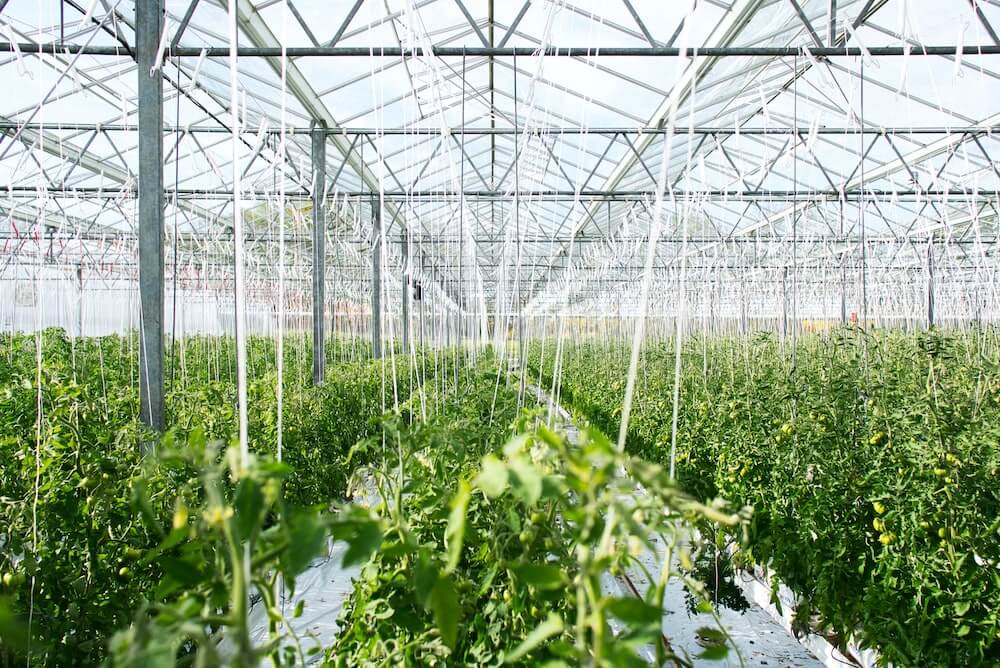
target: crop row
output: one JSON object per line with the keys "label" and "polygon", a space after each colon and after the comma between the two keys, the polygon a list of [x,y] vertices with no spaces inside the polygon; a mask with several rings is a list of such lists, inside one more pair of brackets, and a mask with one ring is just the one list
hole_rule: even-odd
{"label": "crop row", "polygon": [[[201,337],[178,342],[179,363],[167,389],[169,432],[162,443],[139,426],[134,336],[72,340],[55,329],[33,336],[0,336],[0,602],[9,615],[32,619],[31,651],[35,661],[57,665],[98,663],[113,630],[127,624],[140,601],[155,591],[188,586],[190,571],[183,560],[143,560],[142,556],[161,541],[160,526],[169,526],[186,489],[199,490],[198,460],[174,468],[157,466],[155,456],[144,461],[140,452],[147,443],[166,452],[185,448],[192,435],[196,442],[227,441],[236,429],[236,396],[231,339]],[[284,502],[296,507],[328,506],[344,497],[349,470],[347,455],[353,444],[378,430],[377,418],[399,398],[405,401],[417,386],[417,370],[427,386],[422,400],[433,403],[453,378],[446,360],[398,357],[394,367],[361,359],[330,365],[324,386],[311,386],[308,349],[291,340],[286,348],[282,437]],[[250,447],[255,454],[274,456],[277,446],[277,403],[273,340],[253,339],[250,348]],[[27,646],[14,650],[8,641],[0,644],[0,658],[23,655]],[[339,359],[348,359],[356,345],[337,342]],[[190,504],[204,501],[201,491],[188,493]]]}
{"label": "crop row", "polygon": [[[895,665],[994,665],[1000,656],[1000,366],[994,332],[904,334],[851,330],[800,338],[794,348],[765,335],[750,339],[689,338],[682,350],[680,405],[676,437],[677,477],[680,485],[702,499],[719,496],[754,507],[748,540],[736,554],[737,563],[767,564],[803,598],[795,617],[800,628],[820,629],[837,643],[852,635]],[[604,431],[617,434],[629,361],[627,343],[575,343],[564,347],[559,386],[562,398]],[[671,344],[647,344],[642,353],[628,434],[628,450],[665,464],[670,460],[675,362]],[[545,383],[553,383],[554,347],[550,341],[531,346],[531,367]]]}

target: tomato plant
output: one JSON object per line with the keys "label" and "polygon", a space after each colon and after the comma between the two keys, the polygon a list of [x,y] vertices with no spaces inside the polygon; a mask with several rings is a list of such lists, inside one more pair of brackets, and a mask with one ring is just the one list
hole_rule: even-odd
{"label": "tomato plant", "polygon": [[[799,611],[809,627],[815,621],[839,640],[853,634],[865,645],[879,649],[882,661],[902,665],[979,665],[1000,662],[1000,487],[1000,412],[998,386],[1000,360],[994,331],[903,333],[850,328],[823,335],[800,336],[795,354],[765,333],[749,339],[691,338],[682,349],[681,402],[677,437],[678,478],[682,487],[701,499],[717,495],[754,507],[749,542],[737,560],[767,564],[804,599]],[[562,397],[603,429],[616,433],[627,361],[619,347],[583,341],[565,348],[560,380]],[[643,352],[627,443],[631,452],[665,462],[669,455],[674,367],[672,345],[649,342]],[[547,383],[553,383],[554,359],[532,348],[532,369]]]}

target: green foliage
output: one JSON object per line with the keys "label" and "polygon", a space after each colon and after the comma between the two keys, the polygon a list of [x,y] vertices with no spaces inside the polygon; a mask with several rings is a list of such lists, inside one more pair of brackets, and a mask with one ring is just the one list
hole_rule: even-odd
{"label": "green foliage", "polygon": [[373,662],[402,662],[414,665],[497,663],[505,650],[515,645],[545,614],[541,607],[560,606],[561,596],[549,603],[538,602],[534,614],[528,604],[512,608],[516,585],[508,573],[497,565],[523,550],[506,516],[486,506],[468,483],[482,454],[497,449],[509,434],[516,410],[516,396],[501,384],[495,409],[493,403],[495,372],[486,359],[470,377],[463,376],[461,391],[438,406],[439,414],[426,421],[419,419],[418,399],[412,400],[402,415],[386,418],[381,439],[370,439],[356,450],[379,455],[357,475],[376,490],[379,503],[375,510],[384,518],[386,529],[377,553],[365,566],[345,607],[340,634],[326,656],[331,665],[355,666]]}
{"label": "green foliage", "polygon": [[[676,490],[660,467],[619,454],[598,430],[586,430],[576,445],[539,424],[540,413],[526,413],[517,420],[514,434],[498,425],[511,424],[517,399],[511,388],[500,386],[493,409],[493,372],[487,369],[461,393],[461,399],[430,423],[398,417],[384,423],[385,459],[365,472],[377,489],[387,531],[372,561],[365,565],[345,608],[340,635],[326,656],[329,664],[346,666],[380,664],[433,665],[490,665],[521,662],[612,666],[636,664],[638,647],[655,645],[664,660],[672,656],[661,640],[662,603],[667,581],[682,574],[670,569],[689,522],[701,520],[739,526],[747,516],[724,513],[721,504],[705,506]],[[650,544],[655,535],[672,545],[664,561],[664,574],[645,600],[612,598],[603,592],[602,579],[638,564],[636,549]],[[610,616],[624,622],[627,628],[615,636],[610,629]],[[635,480],[641,481],[646,492],[635,495]],[[482,419],[493,410],[494,423]]]}
{"label": "green foliage", "polygon": [[[59,665],[100,663],[112,631],[128,624],[142,599],[156,602],[206,575],[177,555],[156,559],[141,558],[160,548],[169,526],[181,501],[193,507],[202,501],[197,467],[143,468],[141,450],[157,442],[138,425],[137,338],[133,336],[71,339],[57,329],[33,335],[0,335],[0,595],[5,601],[5,619],[26,621],[31,610],[31,643],[0,642],[0,660],[23,659],[29,647],[33,663]],[[394,389],[389,365],[364,360],[364,347],[352,342],[330,342],[331,357],[325,386],[311,386],[307,342],[290,336],[285,351],[283,459],[290,466],[284,486],[286,502],[292,506],[328,506],[345,497],[349,448],[378,428],[376,418],[393,403]],[[202,449],[207,441],[227,441],[236,430],[235,364],[232,338],[194,337],[176,342],[177,372],[168,376],[166,450]],[[275,456],[277,443],[275,350],[273,339],[251,338],[249,347],[250,449],[257,454]],[[408,357],[397,358],[398,395],[407,398],[414,384]],[[289,517],[292,529],[316,537],[316,530]],[[240,503],[260,504],[260,498],[243,494]],[[175,489],[191,490],[178,498]]]}
{"label": "green foliage", "polygon": [[[863,644],[880,649],[882,660],[897,665],[990,665],[1000,662],[1000,363],[995,331],[907,334],[846,329],[825,336],[801,335],[793,359],[791,346],[761,334],[751,340],[691,338],[684,347],[677,453],[678,479],[685,489],[701,499],[719,495],[754,508],[749,545],[736,556],[739,563],[767,563],[805,599],[798,612],[807,627],[813,615],[839,639],[855,632]],[[585,343],[565,348],[560,389],[564,399],[604,430],[617,433],[628,360],[628,347]],[[647,345],[642,356],[628,439],[630,451],[664,463],[669,459],[675,351],[668,345]],[[549,384],[552,380],[552,345],[543,361],[541,345],[532,347],[532,368]]]}

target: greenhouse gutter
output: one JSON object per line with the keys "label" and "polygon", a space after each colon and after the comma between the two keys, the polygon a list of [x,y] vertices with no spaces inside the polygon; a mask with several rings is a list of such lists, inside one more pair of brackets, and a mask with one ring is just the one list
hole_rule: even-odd
{"label": "greenhouse gutter", "polygon": [[[405,48],[397,46],[347,47],[239,47],[237,57],[293,58],[310,57],[420,57],[426,55],[438,57],[581,57],[589,58],[608,57],[686,57],[690,58],[761,57],[771,58],[794,57],[828,58],[837,57],[953,56],[1000,55],[1000,45],[940,45],[916,47],[905,46],[846,47],[706,47],[702,48],[652,47],[551,47],[543,49],[532,47],[457,47]],[[133,57],[124,47],[59,43],[8,43],[0,43],[0,52],[20,52],[24,54],[46,54]],[[225,47],[167,47],[162,54],[164,59],[183,57],[230,58],[232,49]]]}
{"label": "greenhouse gutter", "polygon": [[[443,128],[437,127],[388,128],[335,126],[322,129],[326,135],[366,136],[504,135],[529,134],[534,136],[587,135],[758,135],[775,136],[798,135],[924,135],[987,134],[1000,131],[1000,125],[977,124],[969,126],[875,127],[699,127],[677,126],[671,128],[651,127],[569,127],[546,126],[526,130],[522,128],[458,127]],[[91,131],[120,132],[137,132],[138,126],[134,124],[108,123],[58,123],[21,122],[0,118],[0,130],[20,129],[31,130],[87,132]],[[316,128],[284,126],[259,128],[247,127],[240,129],[241,133],[251,135],[265,134],[270,135],[312,135]],[[217,126],[178,126],[164,125],[164,134],[173,134],[180,130],[188,133],[209,134],[232,134],[232,128]]]}

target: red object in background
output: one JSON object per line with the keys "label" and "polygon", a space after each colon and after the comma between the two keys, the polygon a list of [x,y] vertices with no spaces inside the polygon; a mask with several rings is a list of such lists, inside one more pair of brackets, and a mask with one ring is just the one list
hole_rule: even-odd
{"label": "red object in background", "polygon": [[850,319],[851,323],[857,323],[858,319],[857,312],[851,312]]}

